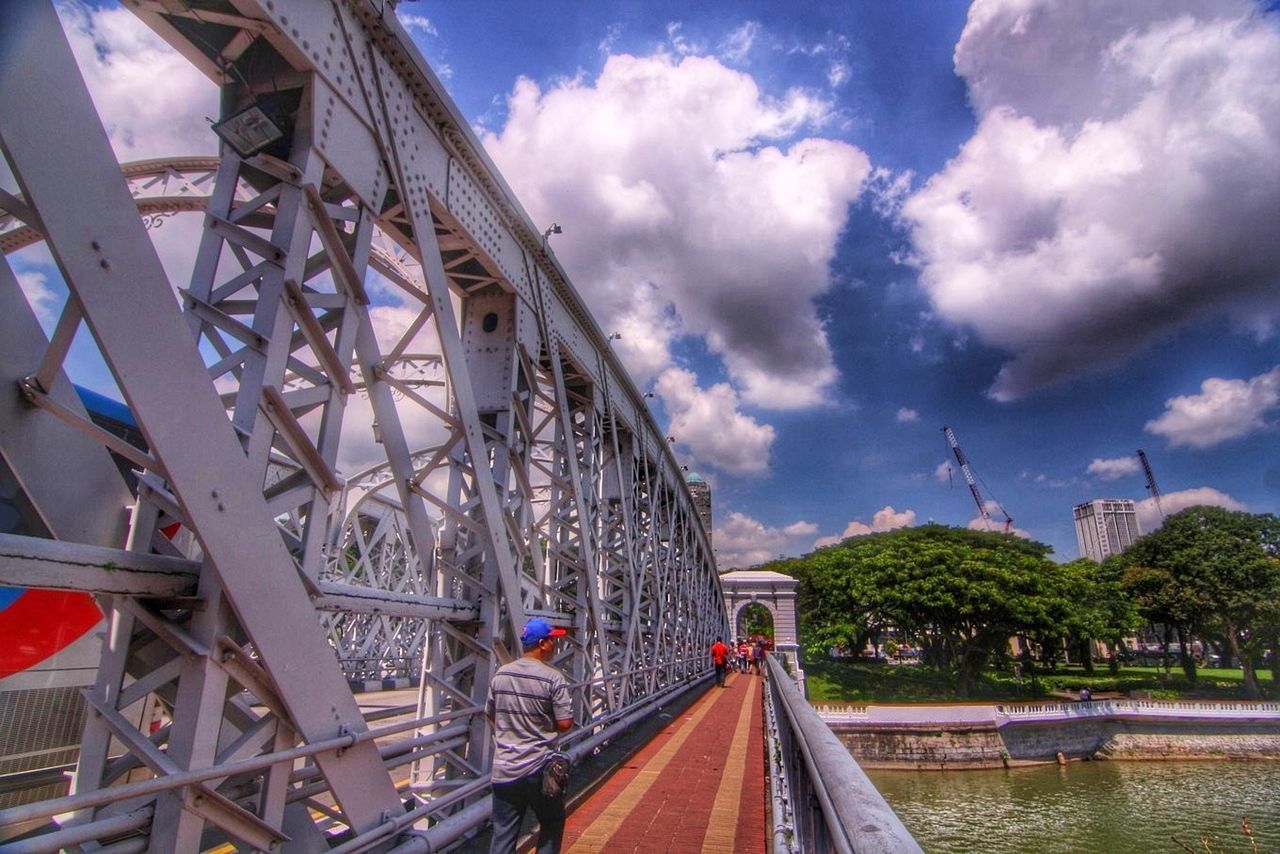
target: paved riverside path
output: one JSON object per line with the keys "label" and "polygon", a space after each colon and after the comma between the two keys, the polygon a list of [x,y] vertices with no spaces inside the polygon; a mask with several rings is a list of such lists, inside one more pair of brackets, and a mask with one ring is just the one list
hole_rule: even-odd
{"label": "paved riverside path", "polygon": [[625,763],[598,789],[569,813],[564,839],[564,850],[570,854],[597,852],[674,852],[723,852],[727,854],[764,854],[767,841],[767,811],[765,784],[761,676],[730,673],[725,690],[713,686]]}

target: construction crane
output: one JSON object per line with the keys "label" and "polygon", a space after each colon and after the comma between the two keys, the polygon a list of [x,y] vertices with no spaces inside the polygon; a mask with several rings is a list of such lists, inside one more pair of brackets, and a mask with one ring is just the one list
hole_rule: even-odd
{"label": "construction crane", "polygon": [[[956,458],[971,493],[976,503],[981,516],[990,528],[991,518],[976,479],[965,455],[959,444],[954,432],[950,427],[943,425],[942,430],[948,443]],[[1004,516],[1004,533],[1009,533],[1012,528],[1013,520],[998,501],[993,498],[993,502]]]}
{"label": "construction crane", "polygon": [[1136,451],[1138,457],[1146,479],[1146,487],[1154,501],[1162,521],[1165,519],[1166,515],[1163,509],[1161,499],[1161,495],[1152,470],[1147,457],[1145,453],[1141,448]]}

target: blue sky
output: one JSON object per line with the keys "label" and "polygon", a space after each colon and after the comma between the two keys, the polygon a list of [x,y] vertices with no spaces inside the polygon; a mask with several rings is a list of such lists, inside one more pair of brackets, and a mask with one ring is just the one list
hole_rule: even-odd
{"label": "blue sky", "polygon": [[[970,525],[978,514],[955,466],[947,484],[942,423],[952,425],[984,485],[1028,535],[1053,545],[1060,560],[1078,556],[1070,506],[1096,497],[1146,497],[1134,450],[1146,449],[1169,506],[1205,501],[1275,513],[1280,489],[1275,423],[1280,394],[1276,338],[1277,163],[1256,160],[1280,145],[1277,15],[1246,3],[1044,3],[804,3],[800,4],[422,3],[401,5],[400,15],[533,214],[565,225],[554,244],[582,293],[603,306],[603,325],[621,311],[597,282],[619,274],[580,258],[596,248],[576,245],[574,217],[595,207],[556,209],[548,200],[591,191],[590,177],[530,177],[545,149],[507,137],[561,133],[554,97],[578,95],[585,110],[603,110],[618,94],[605,81],[607,63],[623,55],[665,64],[666,84],[698,85],[677,70],[692,59],[712,61],[748,78],[766,102],[779,103],[799,89],[824,104],[807,122],[774,136],[741,129],[747,151],[817,138],[849,144],[868,159],[860,186],[843,205],[823,283],[801,290],[824,330],[835,376],[811,400],[780,407],[749,394],[748,370],[727,365],[734,355],[715,319],[683,324],[671,343],[668,367],[695,374],[698,390],[725,382],[737,392],[735,412],[772,432],[771,441],[744,441],[768,458],[758,472],[712,449],[720,432],[690,416],[677,449],[715,484],[717,549],[735,563],[808,550],[819,538],[926,521]],[[662,166],[610,162],[609,152],[636,159],[627,147],[604,143],[578,151],[580,168],[630,177],[663,175]],[[649,90],[637,89],[631,110],[674,106]],[[537,88],[522,114],[510,104],[520,78]],[[980,195],[967,222],[937,210]],[[678,156],[671,156],[672,185],[689,178]],[[659,394],[659,410],[686,406],[677,394]],[[663,199],[689,199],[688,192],[663,187]],[[726,210],[724,225],[738,224],[742,213]],[[765,203],[749,216],[776,216]],[[1033,234],[1007,236],[1026,222]],[[1257,198],[1232,196],[1252,185]],[[969,228],[971,247],[954,236]]]}
{"label": "blue sky", "polygon": [[[623,333],[615,346],[676,440],[676,453],[714,485],[717,547],[723,569],[810,550],[822,540],[925,521],[977,525],[975,507],[955,465],[948,484],[942,424],[952,425],[984,485],[1026,535],[1050,544],[1060,560],[1077,557],[1071,505],[1097,497],[1145,498],[1134,449],[1146,449],[1170,510],[1205,501],[1264,513],[1280,510],[1278,295],[1280,264],[1280,22],[1276,12],[1243,0],[911,2],[805,3],[424,2],[401,3],[398,14],[536,222],[564,226],[551,244],[605,330]],[[131,30],[118,9],[62,6],[62,14],[104,115],[117,108],[125,118],[109,127],[121,159],[209,149],[203,118],[217,107],[206,85],[185,81],[179,60]],[[166,80],[153,109],[136,104],[137,77]],[[28,293],[40,296],[39,265],[18,262]],[[1144,530],[1159,518],[1143,505]]]}

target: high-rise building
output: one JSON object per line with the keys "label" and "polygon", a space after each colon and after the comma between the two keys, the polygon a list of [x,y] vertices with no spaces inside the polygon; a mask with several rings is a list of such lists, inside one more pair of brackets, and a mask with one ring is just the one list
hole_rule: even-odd
{"label": "high-rise building", "polygon": [[1073,509],[1078,543],[1081,556],[1100,562],[1112,555],[1121,553],[1142,535],[1138,523],[1134,501],[1129,499],[1098,499],[1077,505]]}
{"label": "high-rise building", "polygon": [[694,506],[709,541],[712,536],[712,505],[710,485],[696,472],[688,472],[685,476],[685,480],[693,500]]}

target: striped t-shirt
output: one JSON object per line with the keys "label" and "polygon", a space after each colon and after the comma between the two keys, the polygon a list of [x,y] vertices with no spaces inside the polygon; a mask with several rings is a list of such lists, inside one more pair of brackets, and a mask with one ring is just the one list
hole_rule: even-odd
{"label": "striped t-shirt", "polygon": [[485,709],[493,719],[495,746],[491,777],[494,783],[511,782],[538,771],[553,746],[558,732],[554,721],[572,718],[571,700],[568,681],[562,673],[533,657],[522,657],[498,669],[493,676]]}

